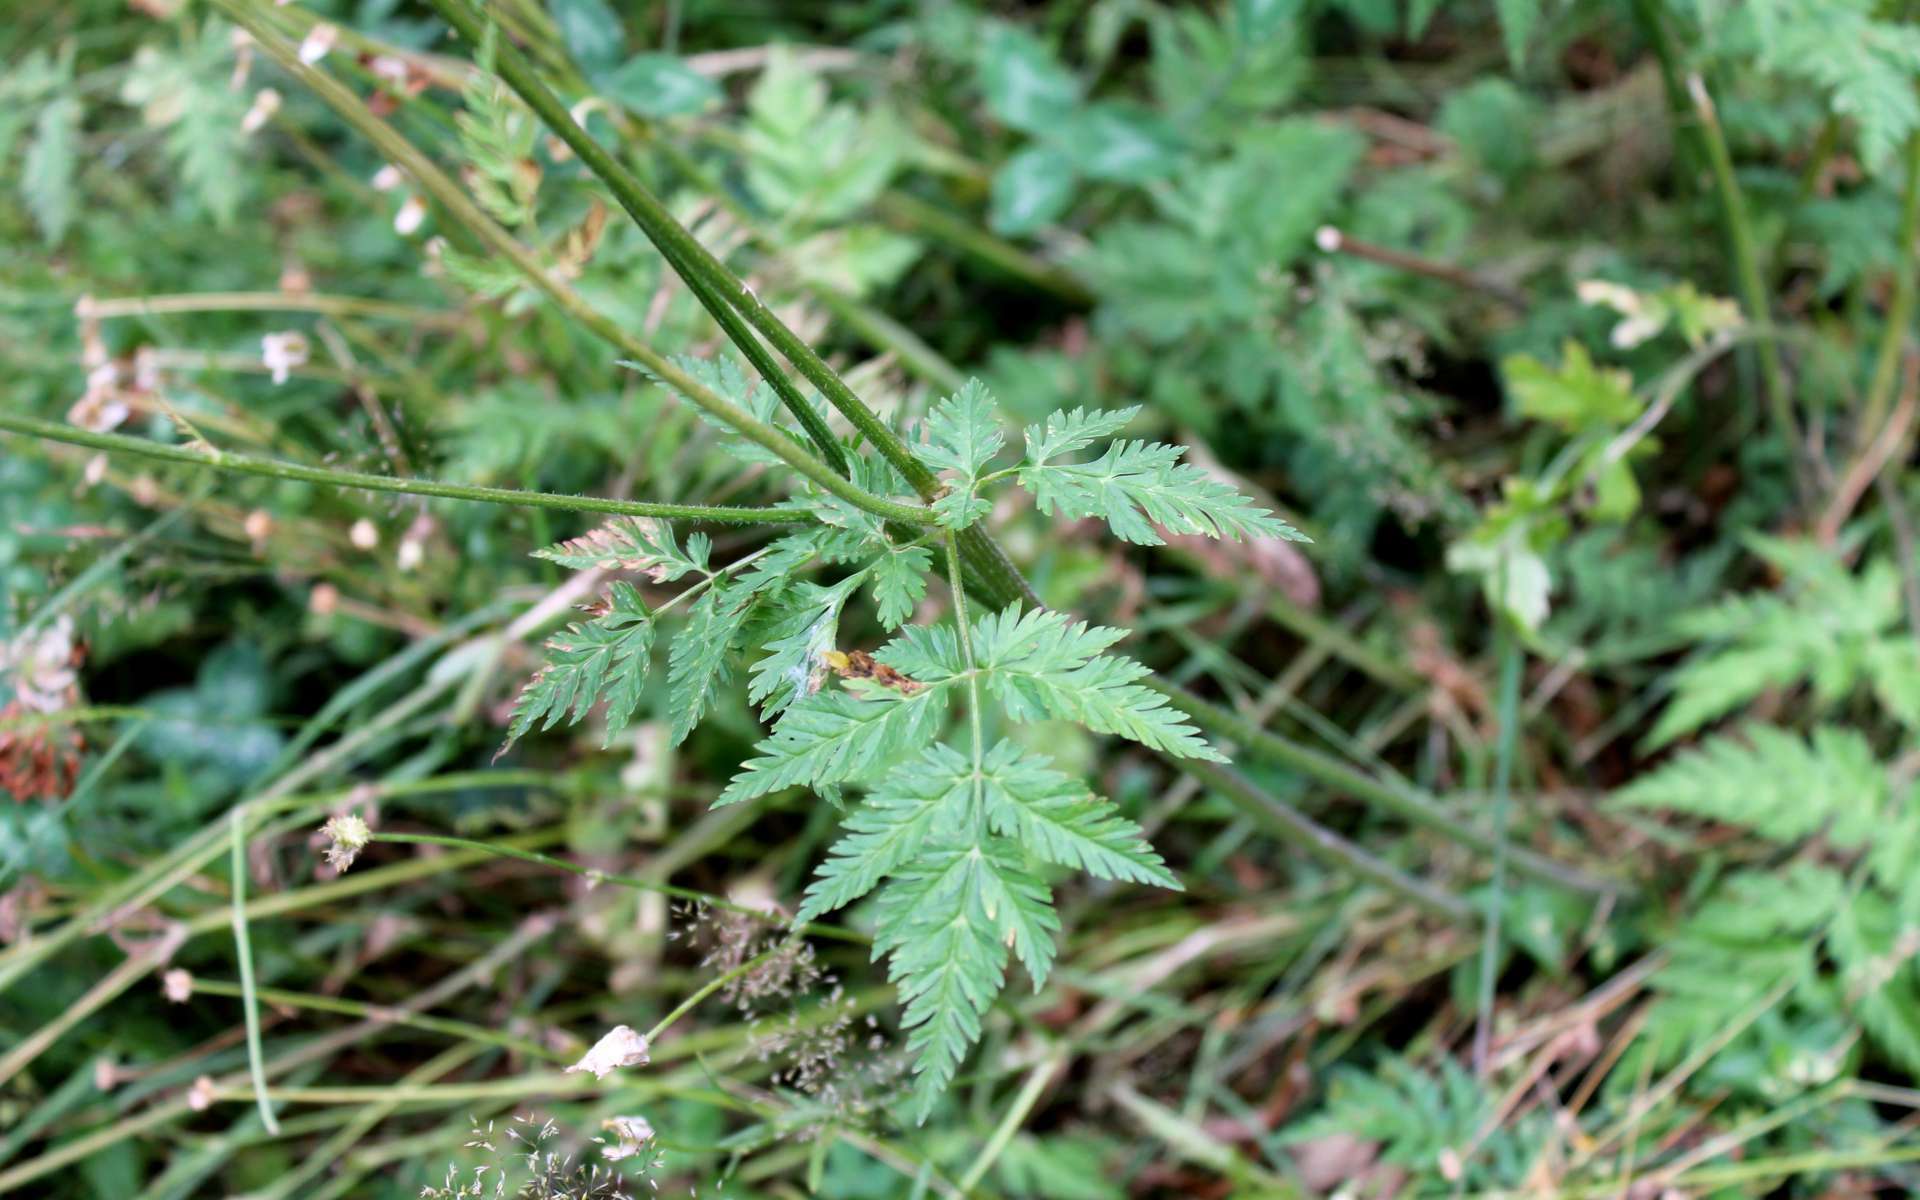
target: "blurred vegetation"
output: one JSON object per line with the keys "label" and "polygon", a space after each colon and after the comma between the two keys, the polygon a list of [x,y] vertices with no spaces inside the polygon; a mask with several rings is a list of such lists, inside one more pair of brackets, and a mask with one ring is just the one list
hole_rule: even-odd
{"label": "blurred vegetation", "polygon": [[[463,0],[12,0],[0,25],[0,921],[0,1194],[55,1197],[769,1196],[1872,1195],[1920,1189],[1920,795],[1920,568],[1915,552],[1920,30],[1907,3],[1862,0],[833,1]],[[845,770],[752,781],[790,715],[895,703],[935,680],[964,598],[990,661],[993,613],[1019,592],[982,547],[999,545],[1046,607],[1125,637],[1042,620],[1055,675],[1111,670],[1115,711],[990,678],[984,725],[1076,840],[1006,817],[951,922],[926,878],[939,846],[845,883],[925,736],[872,744]],[[672,262],[509,70],[517,61],[726,268]],[[573,501],[478,495],[485,488],[647,505],[753,507],[734,523],[611,526]],[[1075,421],[1114,438],[1105,477],[1048,475],[1034,447]],[[616,1026],[651,1033],[650,1063],[567,1072]],[[735,349],[759,303],[823,361]],[[928,1000],[929,960],[971,920],[954,994]],[[778,432],[753,444],[701,398],[724,398]],[[827,378],[843,378],[885,428],[851,425]],[[861,502],[937,512],[916,535]],[[895,436],[944,480],[884,462]]]}

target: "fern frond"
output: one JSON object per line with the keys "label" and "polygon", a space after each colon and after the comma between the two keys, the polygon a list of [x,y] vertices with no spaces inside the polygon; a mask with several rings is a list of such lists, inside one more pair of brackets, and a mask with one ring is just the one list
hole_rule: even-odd
{"label": "fern frond", "polygon": [[823,690],[792,705],[772,734],[757,745],[758,756],[747,762],[715,802],[716,806],[738,803],[787,787],[847,782],[874,772],[877,768],[920,751],[936,735],[947,708],[947,686],[933,683],[909,694],[876,691],[872,698],[861,698],[844,691]]}
{"label": "fern frond", "polygon": [[1176,756],[1224,761],[1224,757],[1203,739],[1181,711],[1172,707],[1164,696],[1137,683],[1151,672],[1133,660],[1099,653],[1124,637],[1124,630],[1088,626],[1056,612],[1037,610],[1021,615],[1016,607],[980,619],[974,633],[976,660],[985,684],[1013,721],[1053,718],[1073,720],[1096,732],[1122,736]]}
{"label": "fern frond", "polygon": [[716,583],[694,605],[685,628],[674,638],[669,654],[668,703],[672,714],[670,744],[680,744],[700,721],[714,692],[730,678],[729,661],[730,649],[750,613],[754,597],[747,588]]}
{"label": "fern frond", "polygon": [[982,766],[982,791],[986,818],[993,832],[1015,840],[1046,861],[1086,871],[1099,878],[1130,881],[1181,890],[1181,886],[1147,842],[1140,827],[1120,814],[1110,802],[1089,792],[1082,782],[1052,768],[1044,758],[1024,752],[1012,742],[1000,741],[985,755]]}
{"label": "fern frond", "polygon": [[966,856],[950,856],[936,864],[916,866],[881,892],[874,955],[889,954],[889,977],[897,984],[903,1006],[901,1027],[910,1031],[907,1046],[915,1061],[915,1118],[922,1123],[950,1084],[962,1058],[981,1035],[981,1017],[1003,985],[1007,948],[962,874]]}
{"label": "fern frond", "polygon": [[1820,727],[1806,740],[1787,730],[1751,723],[1740,738],[1716,736],[1614,794],[1614,803],[1635,808],[1653,808],[1737,825],[1776,842],[1793,843],[1823,830],[1836,845],[1856,847],[1872,836],[1887,798],[1887,780],[1864,736],[1851,729]]}
{"label": "fern frond", "polygon": [[608,741],[628,723],[637,705],[649,665],[654,633],[651,614],[636,590],[629,584],[617,582],[611,588],[607,611],[590,621],[573,626],[548,641],[549,661],[524,688],[515,705],[505,745],[510,746],[539,722],[542,728],[550,728],[563,719],[579,721],[603,694],[607,701],[606,725]]}
{"label": "fern frond", "polygon": [[914,858],[936,827],[958,828],[971,798],[971,765],[967,757],[948,747],[935,744],[888,774],[844,821],[845,835],[834,844],[807,891],[795,920],[810,922],[867,894]]}
{"label": "fern frond", "polygon": [[938,521],[948,528],[963,529],[986,514],[991,505],[977,494],[977,480],[983,468],[1004,446],[1005,438],[995,414],[995,406],[985,386],[977,379],[969,379],[959,391],[934,406],[924,425],[929,440],[917,447],[920,458],[935,469],[954,472],[955,478],[949,482],[949,491],[935,500],[932,506]]}
{"label": "fern frond", "polygon": [[643,571],[657,582],[671,582],[691,573],[710,574],[710,539],[703,533],[690,534],[684,553],[677,544],[671,526],[658,521],[635,518],[617,518],[583,535],[532,552],[533,556],[570,568]]}
{"label": "fern frond", "polygon": [[926,576],[933,563],[932,553],[926,547],[913,546],[896,549],[891,547],[874,560],[868,569],[879,622],[885,629],[896,629],[906,621],[925,595],[927,588]]}
{"label": "fern frond", "polygon": [[1073,453],[1090,445],[1096,440],[1112,436],[1131,422],[1141,409],[1137,405],[1111,410],[1056,410],[1040,423],[1026,426],[1024,432],[1026,454],[1031,461],[1041,463],[1063,454]]}
{"label": "fern frond", "polygon": [[1297,530],[1251,502],[1227,484],[1191,464],[1179,462],[1182,448],[1159,443],[1123,441],[1112,443],[1098,459],[1086,464],[1059,464],[1032,458],[1018,470],[1018,481],[1032,493],[1041,512],[1076,518],[1098,517],[1106,521],[1117,537],[1136,544],[1158,545],[1164,542],[1155,525],[1177,534],[1200,534],[1216,538],[1269,537],[1306,540]]}
{"label": "fern frond", "polygon": [[749,700],[762,705],[762,716],[770,718],[784,711],[798,699],[817,693],[826,673],[824,654],[833,648],[843,605],[861,580],[854,576],[828,587],[800,582],[783,596],[784,611],[763,634],[765,655],[751,668],[748,692]]}

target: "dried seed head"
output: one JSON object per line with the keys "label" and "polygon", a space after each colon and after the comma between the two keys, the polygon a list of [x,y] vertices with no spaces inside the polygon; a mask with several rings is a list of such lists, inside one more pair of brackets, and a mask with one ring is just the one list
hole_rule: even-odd
{"label": "dried seed head", "polygon": [[599,1079],[615,1070],[626,1067],[646,1065],[649,1061],[649,1046],[647,1040],[630,1027],[623,1024],[615,1027],[603,1036],[577,1063],[567,1068],[567,1073],[587,1071]]}
{"label": "dried seed head", "polygon": [[325,854],[326,862],[336,871],[343,872],[349,868],[371,839],[371,831],[364,819],[354,814],[344,814],[331,817],[321,829],[328,844]]}
{"label": "dried seed head", "polygon": [[603,1156],[610,1161],[618,1161],[644,1153],[648,1142],[654,1138],[654,1129],[643,1116],[618,1116],[604,1121],[602,1127],[612,1133],[617,1142],[603,1150]]}

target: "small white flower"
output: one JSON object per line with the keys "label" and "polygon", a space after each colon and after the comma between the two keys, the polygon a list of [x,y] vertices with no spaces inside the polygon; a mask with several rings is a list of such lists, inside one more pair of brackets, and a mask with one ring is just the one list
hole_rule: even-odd
{"label": "small white flower", "polygon": [[1333,253],[1339,251],[1343,243],[1343,236],[1337,227],[1330,225],[1323,225],[1316,230],[1315,237],[1315,244],[1323,253]]}
{"label": "small white flower", "polygon": [[646,1039],[624,1023],[615,1027],[606,1034],[575,1064],[565,1069],[567,1073],[586,1071],[600,1079],[612,1071],[626,1067],[646,1065],[649,1061],[649,1047]]}
{"label": "small white flower", "polygon": [[283,331],[265,335],[262,339],[262,359],[276,385],[285,383],[293,368],[304,364],[309,360],[310,346],[306,336],[296,331]]}
{"label": "small white flower", "polygon": [[603,1127],[614,1135],[617,1143],[602,1150],[603,1156],[610,1161],[619,1161],[645,1152],[647,1143],[655,1136],[653,1128],[643,1116],[617,1116],[603,1122]]}
{"label": "small white flower", "polygon": [[282,99],[277,90],[270,88],[263,88],[256,95],[251,106],[242,119],[241,128],[243,134],[252,134],[265,125],[280,108]]}
{"label": "small white flower", "polygon": [[371,551],[379,545],[380,539],[378,529],[369,518],[360,518],[349,529],[349,540],[354,547],[363,551]]}
{"label": "small white flower", "polygon": [[322,833],[329,844],[324,854],[328,865],[340,872],[347,870],[371,839],[371,831],[365,820],[356,814],[344,814],[331,817],[322,828]]}
{"label": "small white flower", "polygon": [[11,676],[18,700],[28,710],[53,713],[65,707],[77,679],[74,661],[73,621],[63,615],[44,629],[22,633],[11,642],[0,646],[0,670]]}
{"label": "small white flower", "polygon": [[195,1112],[206,1111],[212,1105],[216,1097],[215,1084],[210,1076],[201,1075],[193,1083],[186,1096],[188,1107]]}
{"label": "small white flower", "polygon": [[322,60],[333,48],[337,40],[339,31],[337,27],[328,23],[317,23],[308,33],[302,41],[298,50],[298,58],[304,64],[311,66]]}
{"label": "small white flower", "polygon": [[102,1056],[93,1063],[93,1080],[96,1090],[104,1093],[113,1090],[119,1083],[119,1071],[117,1065],[111,1057]]}
{"label": "small white flower", "polygon": [[172,968],[165,972],[162,978],[163,994],[168,1002],[178,1004],[187,1002],[192,996],[195,980],[190,972],[181,968]]}
{"label": "small white flower", "polygon": [[372,176],[370,183],[375,190],[383,192],[392,190],[400,186],[404,178],[399,168],[392,164],[386,164]]}
{"label": "small white flower", "polygon": [[340,592],[335,585],[323,582],[315,586],[309,596],[309,611],[316,616],[324,618],[330,616],[337,610],[340,599]]}
{"label": "small white flower", "polygon": [[402,236],[414,234],[423,224],[427,213],[426,206],[418,197],[409,195],[403,202],[394,219],[394,230]]}

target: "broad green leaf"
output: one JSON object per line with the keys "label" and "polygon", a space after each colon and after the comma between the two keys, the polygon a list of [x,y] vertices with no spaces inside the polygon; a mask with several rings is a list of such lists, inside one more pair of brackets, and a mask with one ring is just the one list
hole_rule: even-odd
{"label": "broad green leaf", "polygon": [[1622,428],[1639,415],[1642,405],[1633,394],[1630,375],[1624,371],[1598,368],[1580,344],[1569,340],[1564,346],[1562,362],[1557,370],[1521,353],[1502,359],[1502,372],[1519,414],[1551,423],[1568,432],[1581,432],[1597,428]]}
{"label": "broad green leaf", "polygon": [[1517,71],[1524,65],[1527,49],[1540,16],[1542,0],[1494,0],[1509,63]]}

